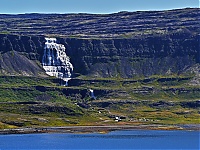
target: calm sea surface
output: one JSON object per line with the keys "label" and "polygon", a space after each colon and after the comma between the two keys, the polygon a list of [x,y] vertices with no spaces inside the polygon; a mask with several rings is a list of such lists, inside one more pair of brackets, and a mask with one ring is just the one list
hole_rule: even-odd
{"label": "calm sea surface", "polygon": [[72,134],[68,133],[60,134],[62,133],[52,134],[26,134],[0,135],[0,150],[9,149],[189,149],[187,150],[195,149],[199,149],[199,140],[200,136],[198,131],[167,131],[145,130],[123,130],[121,131],[114,131],[107,134],[89,133],[91,134]]}

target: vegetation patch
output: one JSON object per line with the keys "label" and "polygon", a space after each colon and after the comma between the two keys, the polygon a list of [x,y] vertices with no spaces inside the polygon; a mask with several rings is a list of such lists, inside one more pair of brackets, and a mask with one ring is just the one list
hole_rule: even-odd
{"label": "vegetation patch", "polygon": [[[177,124],[198,124],[200,120],[199,110],[200,106],[200,88],[197,86],[189,86],[187,83],[191,81],[191,77],[163,77],[156,76],[148,78],[123,79],[121,78],[107,78],[89,79],[85,77],[81,78],[77,78],[70,80],[68,87],[59,86],[59,82],[53,78],[14,77],[2,76],[0,78],[0,128],[3,129],[8,128],[31,127],[59,126],[80,125],[116,125],[125,124],[129,125],[150,124],[176,125]],[[91,97],[90,89],[94,89],[94,93],[95,99]]]}

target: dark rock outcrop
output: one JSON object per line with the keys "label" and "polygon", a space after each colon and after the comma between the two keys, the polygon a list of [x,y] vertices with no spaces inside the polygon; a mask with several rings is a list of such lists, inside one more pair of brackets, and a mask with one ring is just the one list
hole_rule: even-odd
{"label": "dark rock outcrop", "polygon": [[198,101],[185,102],[181,102],[181,106],[187,108],[195,108],[199,109],[200,107],[200,100],[196,100]]}

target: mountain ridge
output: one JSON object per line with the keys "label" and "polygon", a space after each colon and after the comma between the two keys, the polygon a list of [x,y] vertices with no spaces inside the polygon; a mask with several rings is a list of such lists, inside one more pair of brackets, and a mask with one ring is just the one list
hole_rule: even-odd
{"label": "mountain ridge", "polygon": [[199,8],[185,8],[187,9],[182,9],[163,11],[154,11],[132,12],[124,12],[113,14],[54,14],[32,14],[10,15],[0,15],[0,29],[5,33],[21,35],[37,35],[65,37],[86,38],[131,38],[144,36],[154,34],[170,34],[174,32],[181,27],[185,28],[197,34],[199,30],[198,26],[199,24],[198,18],[199,14]]}

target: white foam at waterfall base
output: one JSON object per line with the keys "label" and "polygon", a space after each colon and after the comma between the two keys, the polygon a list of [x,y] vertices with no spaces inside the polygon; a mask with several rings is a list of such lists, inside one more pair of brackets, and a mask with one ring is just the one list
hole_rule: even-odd
{"label": "white foam at waterfall base", "polygon": [[71,77],[73,70],[73,66],[70,61],[70,60],[65,51],[65,46],[61,44],[58,44],[56,38],[45,38],[46,42],[45,43],[44,52],[42,62],[43,67],[46,73],[50,76],[54,76],[63,80],[64,82],[65,80],[65,85],[67,85],[69,80],[71,79]]}

